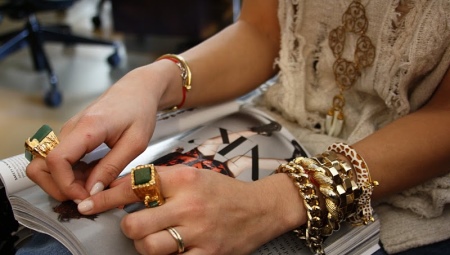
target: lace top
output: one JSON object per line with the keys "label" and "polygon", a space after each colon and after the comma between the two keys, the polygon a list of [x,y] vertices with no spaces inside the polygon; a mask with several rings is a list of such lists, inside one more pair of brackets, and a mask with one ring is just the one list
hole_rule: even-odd
{"label": "lace top", "polygon": [[[291,130],[313,155],[326,149],[328,145],[338,140],[354,143],[396,119],[418,109],[425,104],[435,90],[450,64],[450,0],[362,0],[369,23],[366,35],[370,37],[376,48],[376,56],[373,64],[363,70],[361,76],[350,90],[344,92],[346,103],[344,110],[345,118],[344,128],[339,138],[330,137],[324,134],[324,120],[333,98],[338,92],[333,72],[333,65],[335,58],[328,44],[329,31],[341,24],[341,17],[352,0],[280,0],[278,13],[281,29],[281,49],[276,64],[280,69],[279,76],[274,85],[269,87],[261,101],[262,105],[281,123]],[[395,206],[396,210],[380,208],[377,212],[381,220],[381,238],[387,252],[398,252],[409,248],[450,238],[450,209],[444,214],[445,204],[450,202],[450,176],[438,178],[430,182],[388,199],[382,206]],[[419,226],[415,223],[395,223],[395,215],[399,218],[435,218],[436,224],[432,225],[430,220]],[[357,35],[348,35],[343,56],[347,59],[352,59]],[[431,228],[441,225],[438,229],[446,229],[444,233]],[[389,219],[389,225],[383,224],[385,219]],[[446,191],[436,193],[437,189]],[[410,215],[413,211],[417,215]]]}

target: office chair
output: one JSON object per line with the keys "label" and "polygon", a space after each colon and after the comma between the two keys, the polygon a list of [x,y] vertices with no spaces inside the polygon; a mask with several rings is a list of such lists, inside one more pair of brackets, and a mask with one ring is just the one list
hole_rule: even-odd
{"label": "office chair", "polygon": [[57,25],[45,26],[41,25],[36,16],[37,13],[47,11],[62,11],[67,9],[73,5],[76,0],[10,0],[8,1],[3,1],[5,4],[0,5],[0,16],[5,15],[12,19],[22,19],[26,20],[25,26],[21,29],[9,32],[0,36],[0,60],[28,45],[29,47],[35,70],[40,71],[46,70],[49,78],[50,88],[46,93],[44,99],[45,104],[51,107],[56,107],[60,105],[62,101],[62,95],[58,88],[58,79],[52,68],[43,46],[45,41],[61,42],[66,45],[83,44],[91,44],[112,46],[114,51],[107,59],[110,66],[115,67],[120,63],[120,58],[118,52],[118,46],[116,43],[104,40],[83,37],[72,34],[69,26],[65,25]]}
{"label": "office chair", "polygon": [[97,4],[96,11],[95,15],[91,18],[93,19],[91,20],[95,29],[100,29],[102,25],[101,14],[103,9],[104,3],[105,5],[106,0],[99,0]]}

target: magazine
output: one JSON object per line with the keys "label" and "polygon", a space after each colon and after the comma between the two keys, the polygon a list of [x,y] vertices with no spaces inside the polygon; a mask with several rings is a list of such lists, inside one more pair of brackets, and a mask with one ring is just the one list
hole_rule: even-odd
{"label": "magazine", "polygon": [[[272,174],[278,165],[299,156],[310,156],[297,140],[282,126],[258,109],[241,101],[233,101],[216,106],[159,114],[155,131],[148,148],[125,168],[121,175],[128,174],[133,167],[144,164],[167,165],[180,163],[213,170],[243,181],[254,181]],[[120,220],[125,214],[144,208],[141,203],[130,205],[105,212],[92,217],[67,218],[59,208],[63,205],[49,196],[26,176],[25,169],[28,163],[23,154],[0,160],[0,175],[5,186],[16,220],[25,227],[48,234],[58,240],[74,254],[137,254],[131,240],[124,236],[120,229]],[[378,242],[379,223],[377,219],[373,224],[363,227],[353,227],[343,223],[342,229],[325,240],[325,253],[330,254],[371,254],[379,248]],[[258,248],[253,254],[311,254],[310,250],[292,233],[287,233]],[[107,146],[103,145],[81,159],[87,163],[102,157],[110,150]],[[208,161],[198,160],[200,156]]]}

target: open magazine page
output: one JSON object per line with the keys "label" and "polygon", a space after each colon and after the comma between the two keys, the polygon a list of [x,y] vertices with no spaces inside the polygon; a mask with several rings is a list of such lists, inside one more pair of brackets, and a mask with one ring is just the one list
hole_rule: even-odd
{"label": "open magazine page", "polygon": [[[84,218],[76,219],[62,218],[60,213],[55,212],[55,208],[62,203],[53,199],[27,177],[25,171],[28,162],[23,154],[0,160],[0,174],[7,193],[16,220],[22,225],[36,231],[48,234],[58,240],[64,245],[74,254],[136,254],[132,241],[125,237],[121,231],[120,226],[120,220],[126,213],[124,210],[118,209],[111,210],[102,214],[98,215],[94,218]],[[67,210],[77,208],[64,208]]]}
{"label": "open magazine page", "polygon": [[[138,165],[152,163],[159,165],[185,164],[218,172],[243,181],[254,181],[272,174],[279,165],[299,156],[310,156],[288,131],[262,112],[241,102],[231,102],[229,106],[224,105],[205,109],[181,112],[177,115],[160,115],[154,137],[146,150],[126,167],[121,175],[128,174],[132,168]],[[125,209],[116,209],[100,214],[95,218],[85,218],[61,220],[61,212],[54,212],[59,203],[51,198],[25,176],[25,168],[28,162],[22,154],[0,162],[0,172],[5,182],[16,183],[20,180],[23,190],[19,188],[9,188],[8,193],[16,219],[22,224],[32,229],[49,234],[57,239],[74,254],[134,254],[135,250],[131,241],[123,235],[120,229],[120,221],[124,214],[143,209],[142,203],[125,206]],[[326,243],[327,254],[338,254],[349,253],[358,245],[357,254],[362,254],[377,243],[378,226],[373,224],[373,228],[362,230],[367,227],[344,229],[335,233]],[[311,254],[310,250],[291,233],[287,233],[261,247],[253,254]],[[110,150],[104,144],[85,157],[83,161],[89,162],[103,157]]]}
{"label": "open magazine page", "polygon": [[[324,250],[326,255],[339,255],[343,254],[350,255],[371,255],[380,248],[379,243],[379,222],[377,219],[375,222],[367,226],[354,227],[347,223],[343,223],[340,230],[336,232],[324,241]],[[291,231],[280,236],[265,244],[252,253],[252,255],[280,255],[278,254],[292,255],[301,254],[308,255],[312,254],[309,248]]]}
{"label": "open magazine page", "polygon": [[120,220],[127,213],[121,209],[113,209],[101,214],[87,217],[77,218],[73,215],[77,207],[61,207],[62,203],[53,199],[37,186],[33,187],[20,191],[11,196],[10,199],[16,220],[25,226],[31,229],[48,234],[56,239],[69,249],[72,254],[137,254],[132,241],[123,234],[120,228]]}
{"label": "open magazine page", "polygon": [[176,111],[162,112],[157,115],[157,119],[155,131],[152,137],[152,141],[157,141],[172,135],[177,134],[213,120],[221,118],[235,112],[237,112],[243,103],[243,101],[237,100],[227,102],[209,107],[183,109]]}
{"label": "open magazine page", "polygon": [[[151,144],[168,139],[173,136],[179,134],[203,124],[229,115],[238,111],[244,102],[241,100],[235,100],[216,105],[207,107],[184,109],[168,112],[160,112],[157,116],[157,120],[154,132],[151,139],[150,144]],[[104,143],[93,151],[85,156],[81,161],[90,162],[99,159],[105,156],[110,150]],[[124,173],[129,172],[131,168],[135,166],[137,162],[140,162],[147,157],[148,151],[144,151],[134,162],[131,162],[127,168],[125,168]]]}
{"label": "open magazine page", "polygon": [[285,129],[262,112],[252,107],[242,107],[239,112],[224,117],[199,126],[188,131],[155,143],[151,144],[143,154],[134,160],[134,165],[152,163],[156,165],[163,165],[184,164],[200,168],[209,169],[226,174],[244,181],[254,181],[272,174],[279,165],[298,156],[308,156],[307,152]]}
{"label": "open magazine page", "polygon": [[29,162],[28,162],[23,154],[17,155],[6,159],[0,160],[0,177],[5,187],[7,194],[11,194],[26,188],[33,186],[34,184],[26,175],[25,169]]}

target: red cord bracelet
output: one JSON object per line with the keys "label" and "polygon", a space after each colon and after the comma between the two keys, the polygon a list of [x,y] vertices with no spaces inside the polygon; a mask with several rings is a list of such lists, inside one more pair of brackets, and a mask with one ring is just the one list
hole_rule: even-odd
{"label": "red cord bracelet", "polygon": [[181,108],[184,104],[186,99],[186,95],[187,91],[191,89],[191,73],[189,68],[187,65],[186,61],[180,56],[172,54],[165,54],[157,59],[157,61],[160,60],[165,59],[170,60],[173,62],[180,68],[181,72],[181,77],[183,81],[182,94],[182,99],[181,103],[177,105],[170,108],[168,109],[171,110],[176,110]]}

